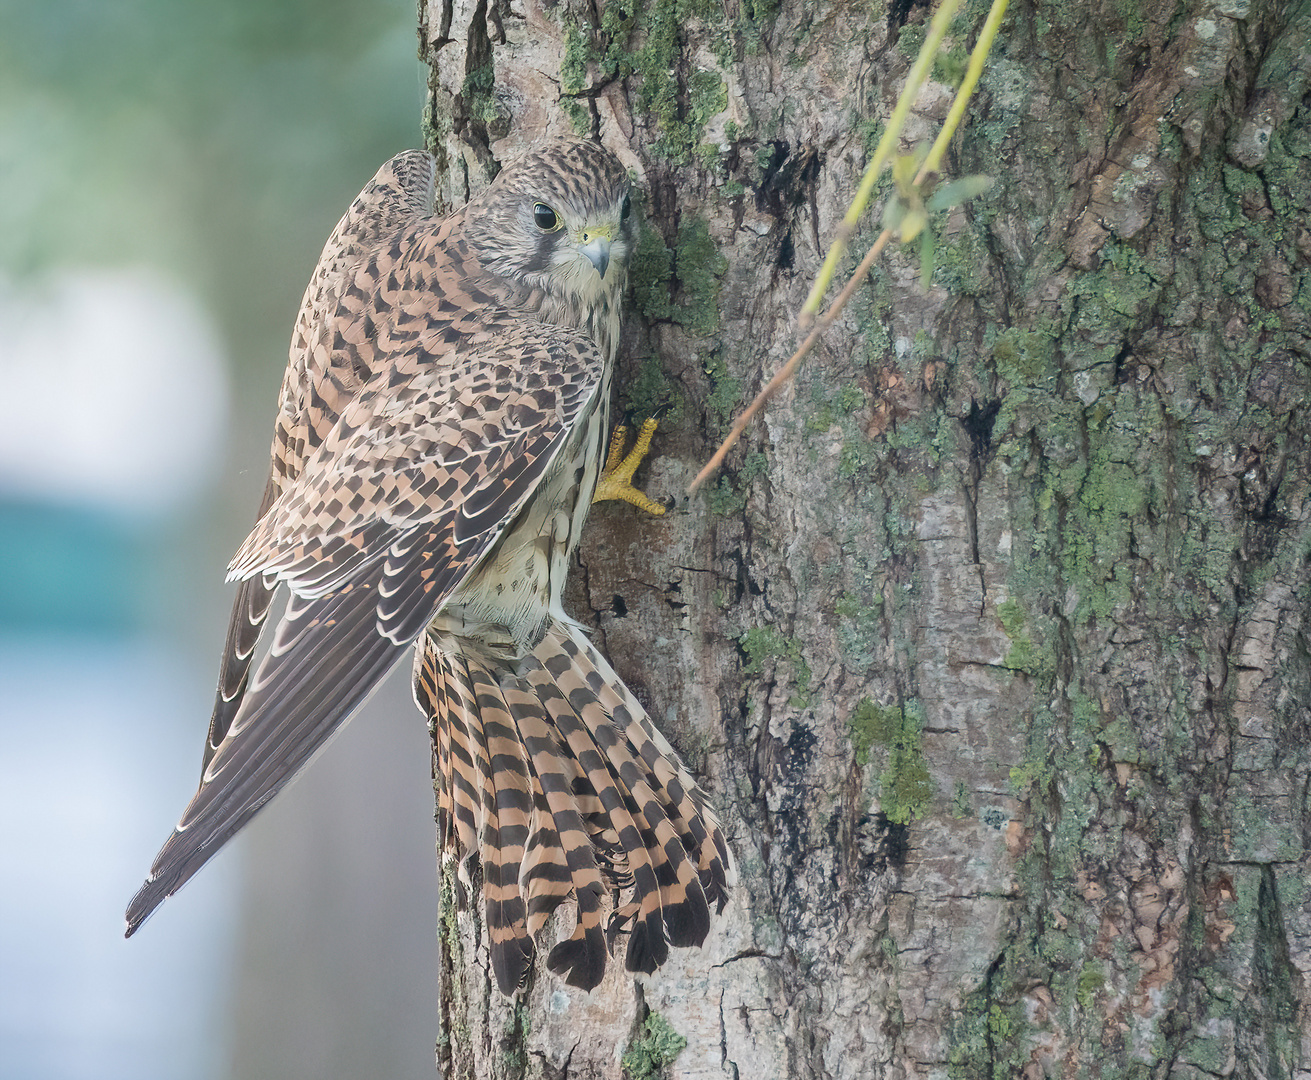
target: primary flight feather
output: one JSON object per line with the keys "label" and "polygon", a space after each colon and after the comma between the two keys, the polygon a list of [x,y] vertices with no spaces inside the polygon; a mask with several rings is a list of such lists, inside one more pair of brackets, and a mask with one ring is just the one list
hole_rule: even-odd
{"label": "primary flight feather", "polygon": [[[513,993],[531,966],[535,937],[560,903],[576,905],[576,929],[549,951],[548,966],[576,986],[597,985],[616,933],[628,931],[627,968],[654,971],[674,945],[700,944],[708,931],[710,906],[725,904],[730,859],[721,829],[702,792],[631,694],[560,605],[565,576],[599,478],[621,304],[634,234],[627,175],[612,154],[587,140],[545,141],[503,171],[483,193],[448,217],[430,216],[433,161],[417,150],[393,157],[356,199],[330,238],[302,302],[280,397],[270,475],[256,525],[228,567],[238,584],[198,790],[126,913],[129,936],[296,774],[416,640],[415,697],[434,731],[442,849],[480,866],[493,969],[502,991]],[[290,595],[265,652],[251,670],[277,588]]]}

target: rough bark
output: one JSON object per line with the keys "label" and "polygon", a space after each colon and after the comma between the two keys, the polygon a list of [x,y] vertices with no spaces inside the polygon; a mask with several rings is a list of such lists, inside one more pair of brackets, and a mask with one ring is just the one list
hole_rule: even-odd
{"label": "rough bark", "polygon": [[[888,256],[794,383],[771,404],[704,497],[680,494],[742,403],[795,347],[794,318],[920,41],[927,11],[919,5],[681,0],[448,0],[421,8],[421,36],[432,71],[430,140],[447,165],[442,197],[455,203],[486,183],[492,166],[541,134],[573,127],[600,135],[637,173],[647,194],[618,391],[635,418],[667,407],[646,487],[675,505],[662,519],[599,506],[574,575],[573,607],[713,794],[729,825],[741,881],[704,949],[681,952],[653,979],[615,971],[589,996],[538,973],[514,1003],[494,991],[477,911],[444,907],[441,1066],[449,1077],[612,1077],[652,1011],[688,1042],[672,1064],[631,1063],[630,1074],[681,1077],[1311,1076],[1311,897],[1306,889],[1311,655],[1308,650],[1311,264],[1311,4],[1250,0],[1014,4],[949,170],[994,175],[990,193],[944,220],[933,288],[920,292],[912,256]],[[918,97],[909,138],[933,134],[950,94],[936,82]],[[954,43],[969,45],[985,5],[972,1]]]}

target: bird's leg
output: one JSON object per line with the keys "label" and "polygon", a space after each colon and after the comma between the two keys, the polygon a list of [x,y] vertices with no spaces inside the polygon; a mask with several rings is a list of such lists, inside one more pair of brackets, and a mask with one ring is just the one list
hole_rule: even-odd
{"label": "bird's leg", "polygon": [[623,452],[626,441],[627,430],[625,425],[617,425],[612,435],[607,459],[593,497],[593,503],[610,500],[620,500],[628,502],[654,515],[662,515],[666,508],[632,486],[631,480],[636,470],[648,452],[657,424],[656,418],[649,418],[644,423],[632,449],[625,457]]}

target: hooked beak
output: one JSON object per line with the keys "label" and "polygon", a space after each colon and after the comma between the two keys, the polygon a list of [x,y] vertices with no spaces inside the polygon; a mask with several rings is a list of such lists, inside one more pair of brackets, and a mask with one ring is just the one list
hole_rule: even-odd
{"label": "hooked beak", "polygon": [[583,233],[584,242],[579,245],[580,252],[588,258],[603,279],[605,278],[608,268],[610,256],[611,242],[609,238],[602,236],[589,237],[588,233]]}

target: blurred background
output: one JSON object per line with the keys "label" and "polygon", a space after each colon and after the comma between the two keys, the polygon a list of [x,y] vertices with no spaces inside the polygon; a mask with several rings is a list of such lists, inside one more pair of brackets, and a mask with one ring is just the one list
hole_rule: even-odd
{"label": "blurred background", "polygon": [[276,399],[295,310],[323,242],[350,200],[387,156],[418,143],[424,78],[416,57],[414,0],[0,0],[0,986],[0,1080],[432,1077],[436,1020],[436,874],[426,731],[400,671],[309,771],[131,939],[122,939],[122,912],[195,787],[232,592],[223,582],[225,562],[250,527],[264,483]]}

